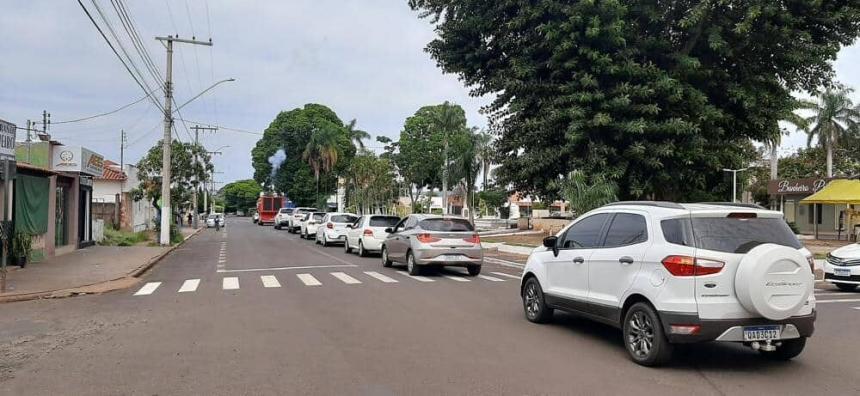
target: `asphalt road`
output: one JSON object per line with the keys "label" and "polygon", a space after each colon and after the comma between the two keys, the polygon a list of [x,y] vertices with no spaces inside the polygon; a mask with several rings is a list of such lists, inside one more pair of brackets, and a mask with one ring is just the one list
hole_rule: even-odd
{"label": "asphalt road", "polygon": [[860,394],[860,331],[860,295],[819,290],[821,301],[848,300],[820,304],[816,333],[802,356],[789,363],[769,362],[743,347],[723,344],[696,345],[679,350],[672,366],[654,369],[637,366],[628,360],[617,330],[566,314],[557,314],[554,324],[534,325],[524,319],[518,295],[518,281],[502,274],[517,275],[517,268],[486,264],[482,274],[492,278],[470,278],[458,270],[431,273],[422,279],[408,278],[402,268],[383,268],[378,257],[364,258],[344,254],[342,247],[322,248],[288,233],[254,225],[244,219],[230,218],[225,232],[205,231],[166,258],[136,288],[93,296],[0,305],[0,395],[97,394],[371,394],[783,394]]}

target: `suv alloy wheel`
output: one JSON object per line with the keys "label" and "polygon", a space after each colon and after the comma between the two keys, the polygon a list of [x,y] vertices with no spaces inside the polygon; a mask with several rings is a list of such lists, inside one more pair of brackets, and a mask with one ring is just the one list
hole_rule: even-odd
{"label": "suv alloy wheel", "polygon": [[410,250],[407,254],[407,270],[410,275],[415,276],[420,275],[421,271],[421,267],[415,263],[415,259],[413,254]]}
{"label": "suv alloy wheel", "polygon": [[553,308],[546,306],[542,289],[536,278],[530,278],[526,282],[522,292],[523,306],[527,320],[536,323],[546,323],[551,320],[553,313]]}
{"label": "suv alloy wheel", "polygon": [[639,302],[630,307],[624,318],[623,327],[623,335],[626,348],[632,360],[639,364],[647,366],[656,366],[670,360],[673,348],[666,338],[659,318],[650,304]]}

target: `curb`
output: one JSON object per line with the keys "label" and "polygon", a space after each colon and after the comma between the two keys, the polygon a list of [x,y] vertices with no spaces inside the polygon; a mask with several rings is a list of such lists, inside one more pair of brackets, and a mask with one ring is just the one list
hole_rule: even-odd
{"label": "curb", "polygon": [[[146,263],[131,271],[125,276],[95,283],[77,286],[69,288],[6,296],[0,296],[0,304],[41,299],[65,298],[70,297],[87,294],[100,294],[130,287],[137,283],[139,277],[176,249],[201,232],[204,228],[200,228],[177,244],[170,247],[163,252],[149,259]],[[100,286],[107,286],[111,284],[116,284],[112,287],[100,288]]]}

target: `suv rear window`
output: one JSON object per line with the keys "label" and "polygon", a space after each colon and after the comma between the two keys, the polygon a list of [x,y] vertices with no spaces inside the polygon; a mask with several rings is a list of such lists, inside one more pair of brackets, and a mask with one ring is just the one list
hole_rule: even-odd
{"label": "suv rear window", "polygon": [[780,218],[741,218],[719,217],[695,217],[690,218],[662,220],[661,225],[665,239],[670,243],[729,253],[744,253],[748,252],[760,244],[771,243],[799,249],[802,245],[791,230],[785,220]]}
{"label": "suv rear window", "polygon": [[313,213],[313,219],[317,221],[321,221],[325,216],[325,213]]}
{"label": "suv rear window", "polygon": [[369,226],[374,227],[392,227],[400,221],[400,217],[390,216],[372,216],[369,221]]}
{"label": "suv rear window", "polygon": [[428,231],[446,231],[457,232],[474,231],[474,228],[471,223],[464,219],[446,218],[435,218],[433,219],[426,219],[419,222],[418,226],[422,229]]}
{"label": "suv rear window", "polygon": [[357,218],[357,217],[349,215],[333,215],[335,216],[331,216],[330,221],[336,223],[354,223]]}
{"label": "suv rear window", "polygon": [[282,214],[291,214],[293,211],[293,209],[291,208],[281,208],[279,212]]}

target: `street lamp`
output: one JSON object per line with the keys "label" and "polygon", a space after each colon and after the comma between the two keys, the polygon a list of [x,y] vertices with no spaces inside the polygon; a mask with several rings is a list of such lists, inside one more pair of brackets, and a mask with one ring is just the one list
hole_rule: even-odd
{"label": "street lamp", "polygon": [[737,180],[736,182],[738,172],[746,171],[746,170],[750,168],[746,167],[748,168],[734,169],[728,169],[724,168],[723,171],[726,172],[731,172],[732,174],[733,181],[732,196],[732,203],[737,202],[736,192],[737,188]]}
{"label": "street lamp", "polygon": [[219,85],[226,82],[232,82],[237,80],[233,78],[229,78],[227,79],[221,80],[213,84],[204,90],[185,102],[172,111],[175,113],[191,102],[203,95],[207,92]]}

